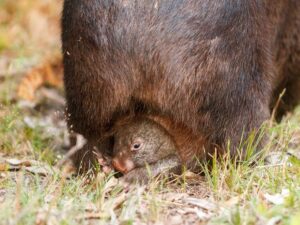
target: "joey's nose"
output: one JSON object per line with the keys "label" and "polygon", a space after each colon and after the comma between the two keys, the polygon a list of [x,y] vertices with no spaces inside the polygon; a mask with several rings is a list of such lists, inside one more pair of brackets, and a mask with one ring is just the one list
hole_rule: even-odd
{"label": "joey's nose", "polygon": [[112,162],[113,167],[120,172],[124,174],[127,173],[126,167],[125,167],[123,163],[119,162],[121,161],[117,159],[113,159]]}
{"label": "joey's nose", "polygon": [[131,160],[125,159],[124,161],[120,161],[120,160],[115,158],[115,159],[112,160],[112,164],[115,169],[124,174],[128,173],[130,171],[134,168],[133,162]]}

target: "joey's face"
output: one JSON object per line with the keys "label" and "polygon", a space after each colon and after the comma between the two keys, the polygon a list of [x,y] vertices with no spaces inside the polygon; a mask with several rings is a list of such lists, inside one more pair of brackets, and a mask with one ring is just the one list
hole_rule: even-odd
{"label": "joey's face", "polygon": [[115,138],[114,152],[113,163],[114,168],[125,174],[137,167],[146,166],[144,165],[152,163],[157,161],[155,152],[158,150],[157,144],[153,143],[149,140],[143,137],[133,137],[129,140],[125,140],[122,138]]}
{"label": "joey's face", "polygon": [[120,126],[114,136],[113,163],[113,167],[124,174],[125,174],[137,167],[143,167],[147,164],[152,164],[159,161],[172,154],[176,151],[176,148],[172,138],[166,130],[162,126],[155,122],[151,120],[147,119],[141,119],[132,122],[126,125]]}
{"label": "joey's face", "polygon": [[135,126],[130,127],[127,129],[122,129],[122,131],[115,134],[115,140],[113,154],[113,167],[124,174],[125,174],[137,167],[141,167],[158,161],[160,157],[159,151],[162,144],[159,135],[160,137],[159,131],[153,129],[155,128],[147,127],[140,125],[143,127]]}

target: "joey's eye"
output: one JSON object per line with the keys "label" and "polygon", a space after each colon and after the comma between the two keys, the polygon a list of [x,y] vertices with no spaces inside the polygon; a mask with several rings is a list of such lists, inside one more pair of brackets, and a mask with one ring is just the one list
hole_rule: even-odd
{"label": "joey's eye", "polygon": [[144,139],[143,141],[143,139],[139,137],[140,138],[136,138],[132,141],[131,150],[132,151],[136,151],[140,150],[143,146]]}
{"label": "joey's eye", "polygon": [[142,145],[142,141],[138,140],[139,141],[136,141],[132,144],[131,149],[133,151],[137,151],[141,149]]}
{"label": "joey's eye", "polygon": [[133,146],[134,149],[139,149],[141,145],[140,143],[135,143]]}

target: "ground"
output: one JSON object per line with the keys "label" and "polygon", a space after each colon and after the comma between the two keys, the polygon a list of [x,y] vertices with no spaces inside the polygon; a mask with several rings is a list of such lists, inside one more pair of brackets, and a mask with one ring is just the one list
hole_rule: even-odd
{"label": "ground", "polygon": [[0,0],[0,210],[0,224],[169,224],[251,224],[272,225],[279,224],[300,225],[300,108],[289,114],[279,123],[268,122],[262,132],[269,134],[270,140],[262,150],[263,156],[258,157],[250,154],[256,147],[250,136],[246,148],[249,153],[249,159],[238,164],[228,160],[228,156],[214,162],[210,171],[205,163],[201,164],[203,172],[200,176],[187,171],[182,176],[175,176],[170,179],[153,179],[148,186],[124,185],[115,176],[101,174],[91,182],[86,178],[72,175],[72,168],[68,164],[61,166],[68,144],[68,135],[64,119],[64,96],[61,79],[62,73],[60,50],[59,22],[62,0]]}

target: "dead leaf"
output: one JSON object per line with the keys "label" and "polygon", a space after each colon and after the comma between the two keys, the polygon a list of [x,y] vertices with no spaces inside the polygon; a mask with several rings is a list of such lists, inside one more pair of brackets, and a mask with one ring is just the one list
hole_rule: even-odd
{"label": "dead leaf", "polygon": [[5,163],[0,163],[0,172],[3,172],[9,170],[9,166]]}
{"label": "dead leaf", "polygon": [[185,215],[189,214],[193,214],[197,215],[198,219],[203,220],[207,220],[213,216],[213,214],[209,213],[205,213],[205,212],[199,209],[195,208],[183,208],[178,210],[179,213]]}
{"label": "dead leaf", "polygon": [[184,172],[183,176],[187,179],[198,179],[200,176],[201,178],[201,176],[195,173],[188,170]]}
{"label": "dead leaf", "polygon": [[56,166],[59,168],[61,168],[64,164],[68,163],[67,162],[71,157],[72,156],[78,151],[83,148],[83,147],[86,143],[87,142],[85,138],[81,135],[80,134],[76,134],[76,145],[72,147],[64,157],[64,158],[59,161]]}
{"label": "dead leaf", "polygon": [[94,205],[96,204],[94,204],[90,202],[91,203],[87,203],[85,206],[85,211],[89,213],[96,212],[98,211],[97,207]]}
{"label": "dead leaf", "polygon": [[281,219],[282,221],[282,216],[276,216],[272,218],[265,224],[268,225],[275,225],[280,224]]}
{"label": "dead leaf", "polygon": [[166,201],[173,202],[178,202],[179,200],[183,200],[189,197],[190,196],[186,193],[177,193],[169,192],[164,194],[163,194],[162,198],[166,200]]}
{"label": "dead leaf", "polygon": [[43,165],[39,165],[41,166],[35,166],[27,167],[24,169],[28,172],[38,175],[44,176],[53,175],[54,169],[49,166]]}
{"label": "dead leaf", "polygon": [[280,205],[284,204],[285,198],[289,196],[290,193],[288,189],[283,189],[281,193],[279,194],[272,195],[268,194],[263,194],[264,198],[269,202],[275,205]]}
{"label": "dead leaf", "polygon": [[25,76],[18,87],[17,94],[18,98],[29,101],[31,101],[31,102],[35,100],[35,94],[36,90],[43,86],[43,85],[48,84],[55,87],[62,87],[62,66],[61,55],[54,57],[52,55],[51,59],[45,59],[43,63],[40,65],[30,70]]}
{"label": "dead leaf", "polygon": [[216,204],[212,203],[214,202],[208,201],[205,199],[192,198],[190,197],[191,198],[186,198],[185,201],[187,203],[201,208],[204,209],[211,211],[213,211],[217,209],[217,208]]}
{"label": "dead leaf", "polygon": [[117,209],[118,208],[124,203],[127,198],[127,195],[124,193],[121,194],[114,199],[113,208],[113,209]]}
{"label": "dead leaf", "polygon": [[6,159],[2,162],[0,162],[0,171],[17,171],[21,169],[23,167],[28,167],[32,165],[32,161],[28,160],[21,160],[13,158],[11,159]]}
{"label": "dead leaf", "polygon": [[281,166],[287,164],[289,157],[286,153],[282,152],[272,152],[266,157],[265,162],[265,164],[269,166]]}
{"label": "dead leaf", "polygon": [[90,213],[86,213],[83,215],[77,217],[77,220],[98,220],[106,216],[104,216],[104,215],[99,212],[94,212]]}
{"label": "dead leaf", "polygon": [[9,165],[17,167],[19,166],[21,167],[23,166],[28,167],[32,165],[32,163],[28,160],[11,159],[10,159],[7,159],[5,160]]}

